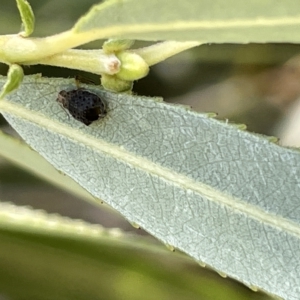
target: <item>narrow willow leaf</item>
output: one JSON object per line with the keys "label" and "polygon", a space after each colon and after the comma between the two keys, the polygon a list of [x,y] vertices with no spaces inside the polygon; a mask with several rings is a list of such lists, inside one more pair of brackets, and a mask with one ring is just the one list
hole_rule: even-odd
{"label": "narrow willow leaf", "polygon": [[24,74],[21,66],[16,64],[11,64],[13,65],[10,65],[7,76],[7,80],[5,84],[2,86],[0,96],[0,100],[6,95],[13,91],[14,90],[19,86],[23,79]]}
{"label": "narrow willow leaf", "polygon": [[98,94],[107,104],[108,113],[105,118],[87,126],[67,116],[55,100],[59,91],[75,85],[69,80],[28,77],[16,93],[8,96],[8,100],[0,102],[0,109],[3,115],[24,139],[58,169],[69,175],[95,196],[102,199],[123,214],[129,221],[138,224],[166,244],[179,248],[196,259],[211,266],[222,273],[235,278],[250,286],[254,286],[287,299],[297,299],[299,294],[300,276],[298,261],[300,254],[300,209],[299,205],[300,185],[300,151],[282,148],[257,135],[252,134],[225,123],[191,111],[181,106],[165,104],[158,99],[111,93],[90,85],[90,91]]}
{"label": "narrow willow leaf", "polygon": [[[132,300],[143,299],[183,299],[187,300],[202,299],[246,300],[251,298],[251,292],[244,289],[240,286],[231,284],[221,281],[206,270],[190,271],[193,266],[193,262],[185,256],[172,254],[161,245],[156,245],[147,238],[124,233],[120,230],[113,229],[107,230],[98,225],[93,225],[80,221],[75,221],[55,215],[48,215],[41,211],[37,211],[0,202],[0,286],[1,296],[5,295],[5,299],[30,299],[34,300],[49,299],[62,299],[66,300],[81,299],[128,299]],[[256,294],[256,299],[267,299],[262,294]],[[150,296],[145,298],[145,292]],[[128,286],[135,287],[128,290]],[[119,280],[110,280],[115,277]]]}
{"label": "narrow willow leaf", "polygon": [[28,37],[34,30],[35,19],[34,14],[30,5],[27,0],[15,0],[17,1],[17,5],[19,10],[22,21],[22,26],[24,30],[22,32],[18,33],[24,37]]}
{"label": "narrow willow leaf", "polygon": [[211,0],[192,0],[188,1],[174,0],[153,0],[149,1],[133,0],[109,0],[95,6],[76,23],[73,29],[76,33],[94,34],[100,37],[114,37],[147,40],[165,40],[197,41],[215,43],[277,42],[299,42],[300,18],[299,14],[300,8],[300,2],[296,0],[277,1],[269,0],[261,1],[255,0],[247,2],[231,0],[215,0],[212,4]]}
{"label": "narrow willow leaf", "polygon": [[201,43],[197,42],[184,42],[168,41],[164,41],[164,42],[153,44],[153,45],[142,48],[130,50],[133,52],[141,56],[149,66],[151,66],[158,63],[179,53],[189,49],[193,47],[199,46]]}

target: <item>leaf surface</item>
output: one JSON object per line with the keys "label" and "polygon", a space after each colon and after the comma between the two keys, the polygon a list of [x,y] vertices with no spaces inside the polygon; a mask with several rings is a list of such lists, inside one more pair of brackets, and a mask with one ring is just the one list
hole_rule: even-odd
{"label": "leaf surface", "polygon": [[300,254],[300,209],[299,205],[300,185],[300,152],[283,148],[260,136],[243,131],[234,126],[191,111],[185,107],[163,103],[159,99],[111,93],[89,85],[88,90],[97,94],[107,103],[108,115],[88,127],[68,116],[55,100],[59,91],[68,88],[76,88],[72,80],[39,78],[35,76],[25,78],[20,88],[0,104],[0,109],[3,115],[31,147],[35,149],[57,168],[70,176],[97,198],[102,199],[121,213],[130,221],[139,225],[165,243],[180,249],[196,259],[250,286],[258,287],[273,294],[289,299],[297,299],[299,294],[300,276],[298,261]]}
{"label": "leaf surface", "polygon": [[269,0],[262,1],[254,0],[247,2],[231,0],[217,0],[213,1],[207,0],[192,0],[188,1],[174,0],[154,0],[150,1],[132,0],[111,0],[96,5],[76,23],[73,29],[76,33],[94,34],[101,38],[114,37],[145,40],[165,40],[198,41],[205,43],[238,43],[261,42],[299,42],[300,16],[300,2],[296,0],[279,1]]}

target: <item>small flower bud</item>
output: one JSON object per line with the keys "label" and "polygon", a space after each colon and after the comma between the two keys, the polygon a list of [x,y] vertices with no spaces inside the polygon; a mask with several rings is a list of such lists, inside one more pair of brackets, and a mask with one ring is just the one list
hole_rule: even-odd
{"label": "small flower bud", "polygon": [[128,52],[122,52],[115,55],[120,59],[121,63],[121,69],[116,75],[118,78],[127,81],[132,81],[137,80],[144,77],[148,74],[149,70],[149,66],[148,65],[143,59],[143,58],[138,55],[134,53],[130,52],[126,51]]}

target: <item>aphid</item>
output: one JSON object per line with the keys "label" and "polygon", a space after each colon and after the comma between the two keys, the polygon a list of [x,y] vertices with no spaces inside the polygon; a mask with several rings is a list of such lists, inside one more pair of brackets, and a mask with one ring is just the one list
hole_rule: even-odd
{"label": "aphid", "polygon": [[77,120],[83,123],[88,126],[94,121],[95,121],[106,116],[106,110],[104,102],[100,98],[99,96],[81,88],[69,91],[62,90],[58,95],[57,102],[61,104],[64,108],[68,110],[71,115]]}

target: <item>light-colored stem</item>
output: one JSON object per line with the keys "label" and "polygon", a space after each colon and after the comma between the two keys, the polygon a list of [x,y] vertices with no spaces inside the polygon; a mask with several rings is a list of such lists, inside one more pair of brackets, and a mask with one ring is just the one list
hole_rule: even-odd
{"label": "light-colored stem", "polygon": [[100,38],[99,34],[91,32],[85,33],[79,33],[69,30],[55,35],[43,38],[31,38],[29,37],[25,38],[19,35],[4,35],[0,36],[0,61],[8,64],[13,63],[25,63],[29,61],[34,61],[41,60],[45,58],[62,52],[67,50]]}
{"label": "light-colored stem", "polygon": [[[59,34],[43,38],[25,38],[19,35],[6,35],[0,36],[0,61],[9,64],[43,64],[63,67],[82,70],[98,74],[103,74],[113,75],[118,73],[121,67],[118,58],[113,54],[106,54],[101,50],[83,50],[69,49],[94,40],[100,37],[98,32],[77,33],[73,29]],[[178,53],[201,44],[200,42],[186,42],[166,41],[143,48],[132,50],[128,50],[142,57],[146,63],[150,66],[160,62]]]}
{"label": "light-colored stem", "polygon": [[168,58],[181,52],[190,48],[192,48],[201,45],[201,42],[194,42],[196,41],[188,42],[166,41],[159,43],[147,47],[131,50],[133,52],[141,56],[149,66],[151,66],[158,63],[163,61]]}
{"label": "light-colored stem", "polygon": [[114,75],[120,71],[121,63],[119,59],[113,54],[104,54],[104,50],[87,50],[71,49],[66,51],[43,59],[38,61],[30,61],[25,64],[29,64],[27,65],[40,64],[63,67],[73,69],[81,70],[89,72],[96,74],[103,74]]}

